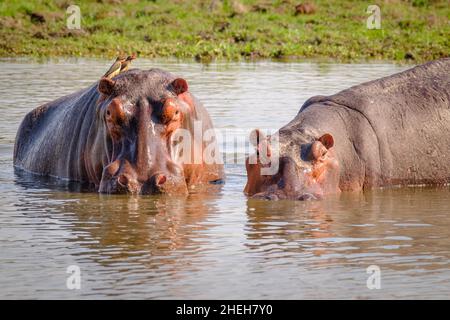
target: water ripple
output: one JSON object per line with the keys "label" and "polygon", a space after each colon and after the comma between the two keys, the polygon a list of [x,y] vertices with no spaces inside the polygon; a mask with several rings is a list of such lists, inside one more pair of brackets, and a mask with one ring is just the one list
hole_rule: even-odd
{"label": "water ripple", "polygon": [[[272,202],[247,200],[241,192],[245,183],[245,170],[242,164],[226,165],[227,181],[219,195],[193,195],[188,198],[105,196],[76,192],[67,185],[53,181],[37,181],[15,175],[12,169],[12,152],[16,130],[24,115],[38,105],[90,85],[105,71],[111,61],[93,60],[46,61],[44,65],[21,59],[1,59],[0,92],[3,113],[0,122],[0,298],[190,298],[422,298],[447,298],[450,292],[450,217],[448,213],[449,189],[409,189],[383,190],[357,195],[343,195],[318,202]],[[294,117],[302,103],[311,96],[331,94],[355,84],[388,75],[406,68],[389,64],[350,65],[303,63],[217,63],[206,66],[169,60],[155,61],[139,59],[135,65],[142,68],[159,67],[183,76],[189,81],[191,90],[204,102],[218,128],[278,128]],[[82,272],[82,289],[73,291],[65,288],[68,265],[78,265]],[[368,290],[366,269],[371,263],[381,267],[383,290]]]}

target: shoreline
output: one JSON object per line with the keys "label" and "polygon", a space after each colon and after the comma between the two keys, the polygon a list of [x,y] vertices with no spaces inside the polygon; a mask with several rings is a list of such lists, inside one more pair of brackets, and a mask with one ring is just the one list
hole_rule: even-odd
{"label": "shoreline", "polygon": [[298,2],[293,0],[275,1],[271,2],[254,0],[241,1],[233,0],[216,1],[196,0],[185,2],[156,0],[152,2],[142,1],[102,0],[100,4],[82,0],[77,2],[80,13],[80,29],[68,29],[67,1],[32,3],[22,0],[0,4],[0,57],[35,57],[40,58],[63,57],[85,57],[113,59],[121,52],[135,52],[141,58],[171,58],[208,63],[214,61],[255,61],[264,60],[283,61],[324,60],[342,63],[353,63],[372,61],[388,61],[416,64],[450,56],[450,9],[446,0],[426,1],[389,1],[380,4],[380,29],[368,29],[368,4],[346,0],[332,3],[322,0],[311,1],[312,9],[297,12]]}
{"label": "shoreline", "polygon": [[[385,64],[389,64],[401,66],[412,66],[421,64],[414,60],[369,60],[361,59],[350,61],[344,61],[328,58],[310,58],[292,57],[284,59],[272,59],[268,58],[250,59],[231,60],[223,59],[216,59],[205,61],[199,61],[193,58],[161,57],[142,57],[138,56],[136,61],[150,61],[163,63],[168,62],[208,65],[212,64],[216,65],[239,64],[262,64],[266,63],[295,64],[308,64],[345,65],[364,64],[368,65]],[[91,61],[112,62],[116,57],[84,56],[25,56],[0,56],[0,62],[50,63]],[[449,56],[444,58],[449,58]]]}

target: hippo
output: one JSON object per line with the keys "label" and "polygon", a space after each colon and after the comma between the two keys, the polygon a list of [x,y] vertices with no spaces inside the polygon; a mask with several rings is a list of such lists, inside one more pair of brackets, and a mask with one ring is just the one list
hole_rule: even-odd
{"label": "hippo", "polygon": [[[361,191],[384,187],[402,186],[447,185],[450,181],[450,57],[423,64],[394,75],[357,85],[330,96],[316,96],[309,99],[303,104],[295,118],[277,131],[278,153],[272,151],[271,137],[266,137],[257,130],[257,146],[258,160],[251,163],[246,160],[247,181],[244,191],[250,197],[273,200],[284,199],[302,200],[317,199],[344,191]],[[262,169],[273,161],[278,161],[278,169],[273,175],[262,175]],[[262,161],[264,155],[269,161]]]}
{"label": "hippo", "polygon": [[[182,130],[192,133],[195,128],[199,128],[200,134],[214,128],[212,122],[205,108],[189,91],[187,81],[160,69],[141,70],[131,69],[111,79],[103,78],[89,87],[36,108],[26,115],[19,127],[15,142],[13,162],[16,169],[43,176],[79,182],[88,185],[89,189],[108,194],[122,193],[141,194],[187,194],[194,188],[216,184],[224,179],[223,164],[204,161],[202,151],[206,144],[202,139],[192,141],[193,148],[197,161],[185,162],[176,149],[180,139],[172,139],[177,132]],[[215,143],[215,136],[210,134],[208,146]]]}

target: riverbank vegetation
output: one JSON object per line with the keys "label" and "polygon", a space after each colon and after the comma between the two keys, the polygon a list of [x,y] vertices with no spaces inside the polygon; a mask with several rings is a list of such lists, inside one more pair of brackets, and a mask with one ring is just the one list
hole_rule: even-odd
{"label": "riverbank vegetation", "polygon": [[[257,59],[326,59],[336,61],[385,60],[422,62],[450,55],[450,9],[447,0],[416,0],[354,1],[350,0],[334,1],[318,0],[306,2],[290,0],[241,0],[141,1],[103,0],[91,1],[79,0],[74,2],[68,0],[40,1],[15,0],[11,1],[0,1],[0,57],[28,56],[47,57],[113,57],[120,51],[137,53],[139,57],[173,57],[203,61]],[[67,19],[70,15],[65,11],[73,2],[81,8],[81,29],[67,29]],[[381,19],[381,29],[368,29],[366,23],[369,16],[367,9],[372,2],[380,7]]]}

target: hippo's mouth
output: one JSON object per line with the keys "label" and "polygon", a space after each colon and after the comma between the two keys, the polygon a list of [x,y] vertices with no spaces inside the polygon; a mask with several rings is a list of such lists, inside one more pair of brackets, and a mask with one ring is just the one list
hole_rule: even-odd
{"label": "hippo's mouth", "polygon": [[301,201],[318,200],[322,199],[322,196],[318,194],[306,193],[305,193],[298,195],[288,195],[284,193],[264,192],[261,193],[255,194],[255,195],[251,197],[255,199],[270,200],[297,200]]}

